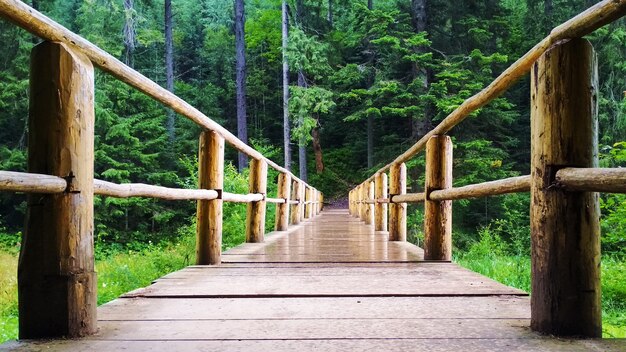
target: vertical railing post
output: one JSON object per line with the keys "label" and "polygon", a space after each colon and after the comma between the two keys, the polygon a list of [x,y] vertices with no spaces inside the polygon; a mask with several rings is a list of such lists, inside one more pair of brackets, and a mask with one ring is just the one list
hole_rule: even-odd
{"label": "vertical railing post", "polygon": [[264,196],[264,200],[248,203],[247,208],[246,242],[253,243],[259,243],[264,241],[266,206],[265,196],[267,195],[267,164],[264,160],[250,159],[250,180],[249,193],[259,193]]}
{"label": "vertical railing post", "polygon": [[424,246],[424,259],[429,260],[443,260],[448,261],[452,259],[452,200],[438,201],[434,201],[430,200],[430,193],[435,190],[440,190],[452,187],[452,153],[453,149],[451,137],[443,135],[437,135],[430,138],[426,145],[426,172],[425,189],[426,197],[424,209],[424,229],[425,233]]}
{"label": "vertical railing post", "polygon": [[352,201],[353,200],[352,198],[353,190],[350,190],[348,196],[348,205],[349,215],[353,216]]}
{"label": "vertical railing post", "polygon": [[373,181],[369,181],[365,183],[365,194],[366,194],[365,198],[368,203],[366,203],[366,213],[365,222],[369,225],[373,225],[374,221],[374,204],[369,202],[370,201],[374,200],[375,192],[375,186]]}
{"label": "vertical railing post", "polygon": [[358,197],[359,203],[358,216],[361,221],[365,221],[366,213],[366,207],[364,201],[365,196],[364,189],[364,183],[363,183],[359,185],[358,190]]}
{"label": "vertical railing post", "polygon": [[[388,207],[387,203],[378,203],[378,201],[375,205],[375,231],[387,231],[388,211]],[[375,199],[382,199],[387,198],[387,182],[388,184],[387,174],[383,172],[375,175]]]}
{"label": "vertical railing post", "polygon": [[289,224],[289,212],[290,208],[289,201],[291,198],[291,176],[286,173],[280,173],[278,177],[278,186],[277,197],[285,200],[285,203],[281,204],[277,204],[275,223],[275,231],[287,231]]}
{"label": "vertical railing post", "polygon": [[306,206],[305,208],[306,202],[306,186],[304,182],[299,182],[299,200],[300,202],[299,213],[298,215],[301,223],[305,220],[305,216]]}
{"label": "vertical railing post", "polygon": [[77,337],[96,333],[96,274],[94,270],[94,246],[93,191],[94,155],[94,69],[88,58],[59,43],[44,42],[34,47],[31,55],[28,151],[28,172],[53,175],[65,178],[68,184],[65,193],[51,195],[33,194],[28,196],[26,220],[18,268],[19,334],[20,339],[34,339],[58,337]]}
{"label": "vertical railing post", "polygon": [[217,265],[221,263],[222,228],[223,214],[223,202],[221,198],[224,181],[224,139],[218,134],[212,131],[203,131],[200,136],[199,147],[199,162],[198,183],[200,189],[209,189],[216,190],[219,196],[217,199],[209,200],[201,200],[197,202],[196,257],[196,265]]}
{"label": "vertical railing post", "polygon": [[[406,241],[407,235],[407,203],[395,203],[391,202],[389,206],[390,207],[389,228],[389,241]],[[406,166],[403,162],[402,164],[392,164],[390,168],[390,175],[389,198],[392,199],[394,195],[406,194],[406,179],[407,175]]]}
{"label": "vertical railing post", "polygon": [[322,192],[320,191],[318,191],[318,202],[319,200],[318,209],[318,214],[322,212],[323,211],[324,203],[324,197]]}
{"label": "vertical railing post", "polygon": [[297,181],[293,181],[292,184],[291,200],[294,201],[298,201],[298,203],[292,205],[291,208],[291,223],[295,225],[299,224],[300,223],[300,219],[299,214],[300,214],[299,191],[299,182]]}
{"label": "vertical railing post", "polygon": [[555,185],[555,174],[561,167],[598,167],[597,117],[597,94],[598,82],[596,57],[590,43],[583,39],[573,39],[565,43],[554,47],[540,58],[531,72],[531,232],[532,251],[531,328],[542,333],[558,335],[574,335],[592,337],[602,337],[601,320],[599,197],[596,192],[569,192]]}
{"label": "vertical railing post", "polygon": [[304,200],[305,198],[304,214],[304,218],[306,219],[310,219],[311,217],[311,205],[312,207],[311,200],[311,190],[309,186],[305,186],[305,195]]}

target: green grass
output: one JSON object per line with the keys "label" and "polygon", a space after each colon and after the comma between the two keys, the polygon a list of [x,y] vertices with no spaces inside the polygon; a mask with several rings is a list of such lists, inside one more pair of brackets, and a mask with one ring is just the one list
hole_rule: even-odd
{"label": "green grass", "polygon": [[0,251],[0,343],[17,338],[18,321],[17,292],[17,254]]}
{"label": "green grass", "polygon": [[[480,241],[471,245],[468,251],[457,254],[454,259],[460,265],[471,270],[482,274],[504,284],[530,292],[530,257],[522,255],[512,255],[507,252],[506,244],[496,235],[491,234],[488,228],[480,230]],[[601,271],[602,287],[603,333],[604,338],[626,338],[626,276],[626,259],[618,257],[605,255],[602,259]]]}

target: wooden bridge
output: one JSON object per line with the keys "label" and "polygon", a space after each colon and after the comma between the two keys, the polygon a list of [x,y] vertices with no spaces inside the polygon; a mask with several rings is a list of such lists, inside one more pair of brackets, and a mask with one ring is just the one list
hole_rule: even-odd
{"label": "wooden bridge", "polygon": [[350,216],[346,210],[328,210],[288,231],[271,233],[263,243],[248,243],[224,252],[221,266],[192,266],[165,276],[149,286],[132,292],[98,308],[99,333],[83,339],[42,342],[21,342],[5,346],[18,351],[219,351],[426,351],[619,351],[626,348],[626,341],[557,339],[530,332],[530,302],[526,293],[503,285],[451,263],[424,261],[422,249],[405,242],[389,242],[387,233],[374,231],[372,226]]}
{"label": "wooden bridge", "polygon": [[[349,210],[322,211],[323,194],[236,138],[233,134],[179,98],[89,42],[17,0],[0,0],[0,15],[41,38],[31,57],[28,172],[0,171],[0,190],[30,193],[18,271],[20,341],[0,348],[30,351],[49,350],[169,350],[274,351],[308,350],[463,351],[467,350],[568,351],[625,351],[626,341],[558,339],[551,336],[601,337],[599,192],[626,192],[626,169],[597,168],[597,61],[592,46],[581,37],[626,14],[626,0],[604,0],[558,27],[480,92],[466,101],[404,153],[349,192]],[[200,125],[198,189],[176,189],[144,184],[115,184],[94,178],[94,65]],[[97,309],[93,246],[93,195],[197,201],[196,265],[172,274]],[[452,264],[452,200],[531,191],[532,296],[505,286]],[[530,71],[531,75],[531,175],[454,188],[452,178],[452,142],[447,133],[474,111],[489,103]],[[234,194],[223,191],[225,143],[251,157],[249,194]],[[222,202],[247,202],[246,243],[222,254]],[[424,201],[424,251],[406,242],[406,205]],[[424,149],[427,153],[424,192],[407,193],[406,162]],[[275,232],[265,237],[266,204],[276,204]],[[276,198],[267,195],[268,166],[279,172]],[[80,340],[40,340],[70,337]]]}

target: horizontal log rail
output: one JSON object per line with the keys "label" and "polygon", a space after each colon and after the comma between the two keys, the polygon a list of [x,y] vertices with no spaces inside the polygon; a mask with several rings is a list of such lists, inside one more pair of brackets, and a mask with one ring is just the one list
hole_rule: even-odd
{"label": "horizontal log rail", "polygon": [[[122,198],[140,197],[167,200],[211,200],[220,198],[220,192],[215,190],[170,188],[139,183],[118,184],[102,180],[94,179],[94,195]],[[0,191],[10,192],[52,194],[65,192],[67,188],[67,181],[61,177],[39,174],[5,171],[0,171]],[[238,194],[226,192],[221,192],[221,199],[226,202],[245,203],[260,201],[264,199],[264,194]],[[303,201],[295,200],[291,201],[281,198],[265,198],[265,202],[276,204],[319,204],[319,201]]]}
{"label": "horizontal log rail", "polygon": [[[595,5],[552,30],[550,34],[526,53],[502,73],[484,89],[466,100],[452,112],[438,125],[424,136],[406,151],[391,162],[377,171],[376,173],[381,173],[389,169],[392,165],[405,163],[425,148],[428,140],[435,135],[444,135],[461,122],[468,116],[495,99],[515,84],[520,78],[529,73],[532,66],[542,55],[556,44],[565,40],[582,37],[609,23],[613,22],[626,14],[626,0],[605,0]],[[374,180],[374,174],[365,181],[370,181]]]}
{"label": "horizontal log rail", "polygon": [[94,180],[94,194],[119,198],[143,197],[150,198],[155,198],[167,200],[210,200],[219,198],[219,193],[214,190],[205,190],[179,189],[156,186],[138,183],[118,184],[100,180]]}
{"label": "horizontal log rail", "polygon": [[210,131],[214,131],[224,138],[232,147],[254,159],[263,160],[272,168],[282,173],[290,174],[293,180],[303,182],[286,169],[265,157],[259,152],[246,144],[229,131],[182,99],[167,90],[135,70],[129,67],[116,58],[87,40],[78,35],[19,0],[0,0],[0,16],[10,21],[29,32],[47,41],[63,43],[86,56],[97,67],[138,90],[200,126]]}
{"label": "horizontal log rail", "polygon": [[564,168],[556,172],[555,180],[557,185],[568,190],[577,191],[610,192],[608,193],[626,193],[626,168]]}
{"label": "horizontal log rail", "polygon": [[67,181],[63,178],[55,176],[28,173],[5,171],[0,171],[0,190],[14,192],[25,192],[46,194],[63,193],[67,188]]}
{"label": "horizontal log rail", "polygon": [[530,190],[530,176],[519,176],[510,178],[476,184],[442,190],[436,190],[431,192],[428,198],[435,201],[444,200],[452,200],[474,198],[506,194],[510,193],[529,192]]}
{"label": "horizontal log rail", "polygon": [[[599,200],[597,192],[626,193],[626,168],[609,169],[595,167],[598,162],[597,111],[596,102],[598,82],[596,56],[590,43],[581,37],[626,15],[626,0],[604,0],[552,30],[550,34],[505,70],[486,87],[462,103],[435,127],[404,152],[349,192],[349,212],[369,225],[374,211],[376,230],[383,228],[381,221],[388,215],[389,241],[405,241],[407,236],[407,204],[424,202],[424,259],[429,260],[450,260],[452,248],[452,201],[456,200],[522,192],[531,192],[530,222],[532,263],[531,328],[539,332],[563,336],[579,335],[593,337],[601,337],[601,320],[599,268],[600,249]],[[531,174],[452,188],[452,142],[447,133],[473,113],[498,97],[527,73],[531,73]],[[406,162],[425,149],[424,193],[407,193]],[[384,195],[387,179],[389,183],[388,196]],[[389,203],[388,212],[383,203]]]}
{"label": "horizontal log rail", "polygon": [[[196,225],[196,265],[221,265],[223,202],[247,203],[246,242],[260,242],[264,240],[267,202],[276,205],[275,231],[287,231],[289,227],[319,214],[323,204],[323,194],[239,139],[235,135],[183,100],[88,41],[18,0],[0,0],[0,16],[44,40],[32,49],[30,77],[28,173],[0,171],[0,191],[29,193],[25,228],[23,238],[18,271],[19,301],[20,338],[78,337],[96,333],[96,282],[93,242],[94,229],[93,195],[123,198],[140,197],[170,200],[197,200]],[[202,127],[199,142],[198,169],[198,189],[179,189],[139,183],[120,184],[94,179],[94,128],[95,122],[94,89],[94,65]],[[224,152],[225,142],[250,158],[249,192],[245,194],[224,193]],[[268,166],[278,171],[276,199],[267,196]]]}

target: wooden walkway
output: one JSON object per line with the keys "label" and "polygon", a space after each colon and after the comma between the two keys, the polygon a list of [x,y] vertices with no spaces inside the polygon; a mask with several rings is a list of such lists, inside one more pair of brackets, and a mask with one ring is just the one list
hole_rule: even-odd
{"label": "wooden walkway", "polygon": [[38,342],[22,342],[3,345],[0,349],[27,351],[310,351],[625,351],[626,342],[617,340],[566,340],[540,336],[529,330],[530,300],[524,292],[503,285],[451,263],[423,262],[421,249],[407,243],[387,242],[385,233],[377,233],[343,210],[330,210],[286,233],[270,234],[264,244],[244,244],[225,253],[223,266],[192,266],[159,279],[151,286],[134,291],[99,308],[99,334],[85,339]]}

